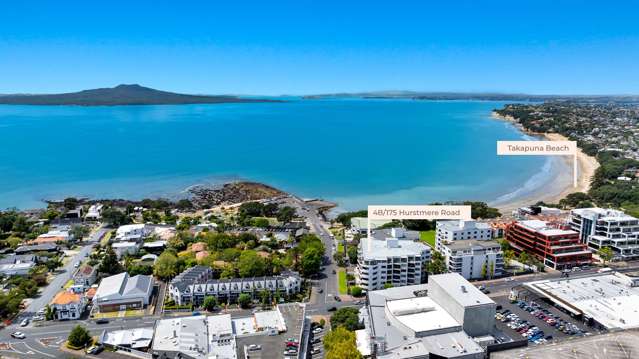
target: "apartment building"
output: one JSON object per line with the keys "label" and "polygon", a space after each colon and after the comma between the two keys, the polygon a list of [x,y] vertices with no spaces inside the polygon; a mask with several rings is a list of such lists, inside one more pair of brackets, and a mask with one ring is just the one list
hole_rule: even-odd
{"label": "apartment building", "polygon": [[441,253],[445,258],[448,271],[453,273],[457,273],[466,279],[493,278],[502,274],[504,267],[503,253],[498,242],[490,240],[458,240],[442,245]]}
{"label": "apartment building", "polygon": [[492,240],[494,232],[490,224],[482,222],[461,220],[443,220],[437,222],[436,226],[435,247],[436,250],[442,252],[443,250],[442,245],[445,243],[450,243],[457,240]]}
{"label": "apartment building", "polygon": [[524,251],[530,255],[534,256],[546,266],[557,270],[569,269],[575,266],[586,265],[592,263],[592,253],[585,244],[581,243],[578,232],[568,229],[566,225],[554,224],[539,220],[527,220],[510,223],[505,230],[505,238],[517,253]]}
{"label": "apartment building", "polygon": [[297,272],[285,272],[278,276],[246,278],[220,279],[213,279],[213,273],[210,267],[200,266],[195,266],[186,270],[174,278],[170,283],[168,289],[169,296],[179,305],[190,304],[201,305],[206,296],[214,296],[221,302],[231,302],[236,301],[240,294],[245,293],[250,295],[256,297],[264,290],[269,291],[273,296],[276,292],[283,296],[289,296],[300,292],[302,280]]}
{"label": "apartment building", "polygon": [[358,248],[358,262],[355,272],[356,281],[357,285],[368,291],[383,289],[387,283],[395,287],[419,284],[426,282],[426,272],[425,267],[431,256],[430,247],[420,242],[418,232],[412,231],[407,232],[400,228],[376,230],[371,238],[362,239]]}
{"label": "apartment building", "polygon": [[626,214],[618,210],[598,208],[583,208],[571,210],[570,223],[571,228],[579,233],[581,242],[586,244],[591,248],[595,250],[608,246],[614,251],[615,259],[626,260],[639,258],[639,219]]}

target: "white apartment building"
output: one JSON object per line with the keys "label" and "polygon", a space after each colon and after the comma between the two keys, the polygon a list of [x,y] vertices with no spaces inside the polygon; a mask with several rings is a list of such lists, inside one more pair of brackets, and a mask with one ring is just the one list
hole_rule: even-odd
{"label": "white apartment building", "polygon": [[503,253],[498,242],[490,240],[457,240],[442,245],[441,253],[445,258],[448,271],[459,274],[466,279],[471,279],[492,278],[502,274],[504,267]]}
{"label": "white apartment building", "polygon": [[457,240],[491,240],[493,237],[493,230],[489,223],[473,221],[457,220],[443,220],[436,223],[435,249],[440,252],[443,252],[442,245],[444,243],[450,243]]}
{"label": "white apartment building", "polygon": [[356,281],[357,285],[368,291],[383,289],[386,283],[390,284],[394,287],[419,284],[426,282],[426,273],[425,266],[430,260],[431,255],[430,248],[418,240],[418,233],[413,231],[406,232],[398,227],[388,230],[376,230],[371,238],[362,239],[358,249],[358,262],[355,272]]}
{"label": "white apartment building", "polygon": [[582,243],[586,243],[589,247],[597,250],[607,246],[611,247],[615,255],[615,259],[626,260],[635,258],[639,258],[639,219],[626,214],[624,212],[616,210],[599,208],[583,208],[571,210],[570,225],[572,229],[579,232]]}

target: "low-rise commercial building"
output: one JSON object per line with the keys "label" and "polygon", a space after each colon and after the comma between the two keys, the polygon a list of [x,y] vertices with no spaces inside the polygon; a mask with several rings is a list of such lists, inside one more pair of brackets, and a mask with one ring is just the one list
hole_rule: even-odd
{"label": "low-rise commercial building", "polygon": [[456,240],[449,243],[441,245],[441,253],[445,258],[448,271],[459,274],[466,279],[492,278],[501,275],[504,269],[504,261],[501,246],[498,242],[490,240]]}
{"label": "low-rise commercial building", "polygon": [[356,283],[365,290],[375,290],[384,288],[387,283],[395,287],[425,283],[426,279],[426,265],[430,260],[431,255],[430,247],[419,241],[417,232],[406,232],[400,228],[376,230],[372,238],[361,239],[358,249],[358,263],[355,271]]}
{"label": "low-rise commercial building", "polygon": [[491,225],[488,223],[465,220],[441,220],[436,223],[435,245],[435,249],[441,252],[443,251],[442,245],[448,243],[458,240],[491,240],[493,237],[493,231]]}
{"label": "low-rise commercial building", "polygon": [[131,277],[125,272],[119,274],[104,278],[100,283],[93,299],[93,305],[101,312],[107,312],[124,310],[129,309],[140,309],[148,305],[153,291],[154,282],[152,276],[144,275],[139,275]]}
{"label": "low-rise commercial building", "polygon": [[213,273],[211,267],[199,266],[195,266],[186,270],[174,278],[169,284],[168,291],[170,298],[180,305],[192,303],[196,305],[201,305],[206,296],[214,296],[221,302],[232,302],[236,301],[240,294],[245,293],[250,295],[254,298],[258,297],[260,293],[265,290],[269,292],[273,295],[277,293],[283,297],[299,293],[302,281],[298,273],[294,272],[284,272],[277,276],[265,277],[222,279],[213,279]]}
{"label": "low-rise commercial building", "polygon": [[623,260],[627,260],[639,258],[639,219],[626,214],[622,211],[609,209],[597,208],[583,208],[571,210],[570,225],[572,229],[579,232],[582,243],[586,243],[591,249],[598,250],[604,247],[610,247],[613,251],[615,259]]}
{"label": "low-rise commercial building", "polygon": [[519,253],[523,251],[533,256],[546,266],[557,270],[569,269],[574,266],[578,266],[591,264],[592,260],[592,253],[585,244],[581,243],[578,232],[565,228],[566,226],[559,224],[552,224],[544,221],[536,220],[527,220],[523,221],[514,222],[507,226],[505,233],[505,238],[514,250]]}
{"label": "low-rise commercial building", "polygon": [[365,356],[385,359],[398,358],[406,359],[419,358],[463,358],[484,359],[486,352],[479,342],[486,342],[486,338],[492,336],[494,328],[495,303],[466,280],[456,273],[430,276],[428,284],[415,285],[368,292],[368,305],[360,310],[360,314],[364,321],[365,328],[356,332],[357,349]]}
{"label": "low-rise commercial building", "polygon": [[585,277],[552,279],[524,283],[526,287],[541,296],[546,298],[573,315],[581,318],[593,325],[611,330],[639,328],[639,313],[636,308],[639,301],[639,277],[626,273],[602,273]]}
{"label": "low-rise commercial building", "polygon": [[195,316],[171,319],[157,320],[155,328],[155,333],[151,353],[156,358],[162,358],[171,359],[175,358],[206,359],[214,358],[219,359],[237,359],[237,353],[236,342],[230,314],[211,316]]}

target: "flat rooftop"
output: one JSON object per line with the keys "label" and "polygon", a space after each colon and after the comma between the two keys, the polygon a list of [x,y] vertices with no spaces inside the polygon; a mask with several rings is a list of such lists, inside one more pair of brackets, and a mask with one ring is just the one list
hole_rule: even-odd
{"label": "flat rooftop", "polygon": [[582,314],[592,318],[609,329],[622,329],[639,328],[639,287],[630,287],[630,280],[617,273],[574,278],[537,281],[526,283],[527,287],[557,303],[576,314]]}
{"label": "flat rooftop", "polygon": [[430,247],[421,242],[408,239],[390,239],[392,241],[375,239],[365,238],[361,240],[362,252],[364,259],[385,259],[389,257],[398,257],[419,255],[423,252],[430,252]]}
{"label": "flat rooftop", "polygon": [[473,285],[457,273],[446,273],[444,274],[429,276],[429,284],[435,284],[444,289],[452,299],[456,301],[461,305],[465,307],[469,307],[473,306],[495,304],[495,302]]}
{"label": "flat rooftop", "polygon": [[524,220],[517,223],[529,229],[548,236],[565,235],[576,234],[579,233],[572,230],[567,230],[555,228],[549,225],[548,222],[540,220]]}
{"label": "flat rooftop", "polygon": [[453,250],[474,249],[472,248],[483,249],[487,249],[497,247],[501,248],[501,245],[497,241],[489,240],[456,240],[449,243],[443,245]]}
{"label": "flat rooftop", "polygon": [[491,224],[484,222],[473,221],[455,220],[442,220],[437,222],[437,226],[443,229],[451,231],[471,230],[476,229],[481,229],[479,230],[487,229],[491,229]]}
{"label": "flat rooftop", "polygon": [[415,297],[405,299],[391,300],[386,303],[389,313],[399,322],[420,336],[427,334],[428,332],[454,328],[460,331],[461,325],[451,315],[429,297]]}

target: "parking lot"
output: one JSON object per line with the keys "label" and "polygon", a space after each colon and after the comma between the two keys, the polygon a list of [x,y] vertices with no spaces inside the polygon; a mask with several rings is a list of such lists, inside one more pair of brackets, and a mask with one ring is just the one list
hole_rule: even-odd
{"label": "parking lot", "polygon": [[[285,355],[284,353],[287,349],[286,342],[301,342],[300,336],[304,318],[304,310],[298,303],[291,303],[289,304],[280,304],[279,308],[282,314],[287,327],[287,331],[283,333],[274,335],[262,334],[252,335],[237,337],[237,344],[238,358],[262,359],[279,358],[296,358],[298,354]],[[257,346],[261,349],[256,349],[250,350],[252,344]]]}
{"label": "parking lot", "polygon": [[532,337],[531,344],[542,344],[548,341],[556,341],[572,337],[579,337],[587,334],[589,328],[582,322],[561,311],[557,308],[539,300],[521,300],[515,303],[511,303],[507,297],[495,297],[494,299],[501,307],[496,318],[497,327],[506,334],[510,336],[514,339],[522,339],[524,333],[539,332],[544,332]]}

